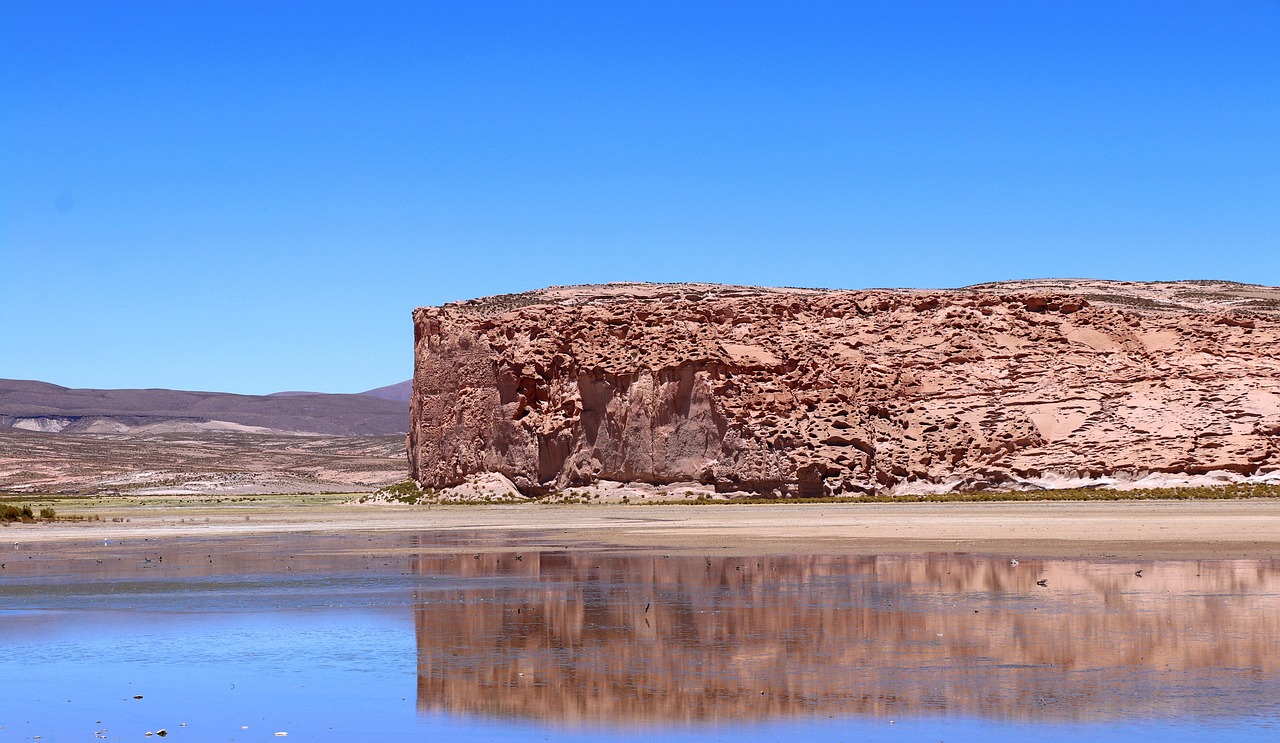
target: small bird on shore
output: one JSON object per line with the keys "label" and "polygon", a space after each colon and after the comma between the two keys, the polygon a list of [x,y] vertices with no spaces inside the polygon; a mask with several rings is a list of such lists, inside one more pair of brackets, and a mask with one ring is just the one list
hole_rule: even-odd
{"label": "small bird on shore", "polygon": [[1019,563],[1019,561],[1015,558],[1014,558],[1010,560],[1010,566],[1014,566],[1016,567]]}
{"label": "small bird on shore", "polygon": [[1042,587],[1047,587],[1047,579],[1036,580],[1037,585],[1041,586]]}
{"label": "small bird on shore", "polygon": [[1142,569],[1139,569],[1135,571],[1135,576],[1140,578],[1143,577],[1142,574]]}

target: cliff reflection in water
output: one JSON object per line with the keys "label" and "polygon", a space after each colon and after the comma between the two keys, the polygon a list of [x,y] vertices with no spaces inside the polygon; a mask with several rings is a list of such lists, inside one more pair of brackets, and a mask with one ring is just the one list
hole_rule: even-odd
{"label": "cliff reflection in water", "polygon": [[419,659],[418,700],[420,710],[545,719],[557,723],[720,722],[808,715],[881,715],[944,714],[1052,720],[1276,714],[1280,689],[1280,561],[1240,561],[1133,563],[1064,560],[1024,561],[958,555],[725,558],[514,553],[417,558],[417,572],[465,579],[457,587],[417,594],[415,606]]}

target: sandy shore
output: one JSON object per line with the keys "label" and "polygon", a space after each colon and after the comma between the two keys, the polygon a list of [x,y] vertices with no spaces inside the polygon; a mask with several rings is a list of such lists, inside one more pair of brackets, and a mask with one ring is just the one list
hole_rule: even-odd
{"label": "sandy shore", "polygon": [[116,503],[61,511],[101,515],[103,521],[15,524],[0,529],[0,538],[45,550],[83,540],[201,538],[222,540],[273,535],[295,542],[309,535],[388,533],[466,535],[471,546],[498,549],[518,543],[524,548],[567,549],[612,548],[727,554],[882,554],[916,552],[961,552],[1053,557],[1107,557],[1161,559],[1280,558],[1280,499],[1220,501],[1064,502],[657,506],[592,505],[438,506],[353,506],[330,501],[255,501],[230,505],[169,504],[126,507]]}

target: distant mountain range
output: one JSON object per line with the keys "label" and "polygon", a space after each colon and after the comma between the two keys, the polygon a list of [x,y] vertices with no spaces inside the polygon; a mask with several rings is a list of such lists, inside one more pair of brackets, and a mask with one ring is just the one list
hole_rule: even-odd
{"label": "distant mountain range", "polygon": [[[406,381],[362,392],[358,394],[399,402],[408,403],[412,392],[412,379]],[[280,391],[267,395],[271,397],[283,397],[328,394],[308,391]]]}
{"label": "distant mountain range", "polygon": [[160,389],[72,389],[40,381],[0,379],[0,429],[11,428],[32,431],[71,433],[187,433],[201,431],[232,431],[359,436],[407,433],[408,427],[408,402],[410,381],[357,394],[332,394],[305,392],[289,392],[262,396]]}
{"label": "distant mountain range", "polygon": [[412,394],[412,380],[407,380],[399,383],[366,391],[361,394],[408,404]]}

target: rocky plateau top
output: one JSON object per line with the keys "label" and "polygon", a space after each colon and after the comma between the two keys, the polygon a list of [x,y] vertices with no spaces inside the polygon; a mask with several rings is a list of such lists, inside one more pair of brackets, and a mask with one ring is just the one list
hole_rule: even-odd
{"label": "rocky plateau top", "polygon": [[415,310],[415,368],[408,452],[413,477],[426,487],[451,487],[483,473],[500,473],[529,495],[606,480],[654,484],[697,482],[723,491],[797,496],[1140,484],[1280,478],[1280,288],[1215,281],[1137,283],[1082,280],[1040,280],[987,284],[952,290],[810,290],[691,284],[620,284],[553,288]]}

